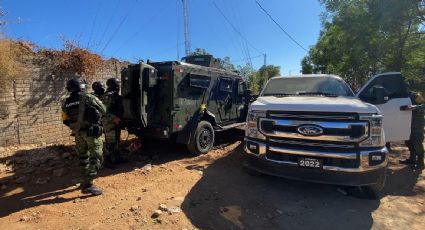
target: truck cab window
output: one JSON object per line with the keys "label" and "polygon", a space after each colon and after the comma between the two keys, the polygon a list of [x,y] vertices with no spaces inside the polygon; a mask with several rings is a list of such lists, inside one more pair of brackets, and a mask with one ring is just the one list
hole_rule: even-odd
{"label": "truck cab window", "polygon": [[233,90],[233,80],[229,79],[221,79],[219,89],[221,90],[219,91],[228,92],[232,92]]}
{"label": "truck cab window", "polygon": [[383,87],[386,91],[389,99],[400,98],[404,98],[408,97],[408,94],[406,85],[403,78],[400,74],[395,74],[393,75],[384,75],[378,76],[360,93],[359,98],[365,101],[373,103],[375,98],[374,93],[374,88],[381,87]]}

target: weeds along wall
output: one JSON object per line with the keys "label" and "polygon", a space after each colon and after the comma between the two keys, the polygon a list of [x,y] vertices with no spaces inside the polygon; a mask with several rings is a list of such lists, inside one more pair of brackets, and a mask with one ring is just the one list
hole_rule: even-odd
{"label": "weeds along wall", "polygon": [[[12,79],[0,78],[0,146],[5,146],[17,144],[25,144],[52,143],[66,141],[72,141],[73,139],[70,135],[70,130],[62,124],[61,115],[61,104],[67,95],[65,88],[67,80],[77,76],[72,73],[62,74],[59,76],[52,73],[51,69],[44,67],[40,68],[34,66],[21,76],[16,76]],[[115,60],[104,62],[98,72],[88,79],[89,82],[88,87],[91,91],[91,83],[95,80],[101,80],[104,84],[109,77],[119,77],[121,70],[129,63],[121,63]]]}

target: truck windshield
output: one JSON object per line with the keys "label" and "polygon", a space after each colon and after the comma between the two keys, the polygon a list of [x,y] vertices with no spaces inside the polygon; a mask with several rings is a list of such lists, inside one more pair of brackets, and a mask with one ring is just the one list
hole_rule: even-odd
{"label": "truck windshield", "polygon": [[287,78],[283,77],[279,78],[271,79],[265,87],[263,91],[261,96],[286,96],[307,95],[336,96],[354,96],[352,91],[346,83],[338,79],[331,77],[289,77]]}

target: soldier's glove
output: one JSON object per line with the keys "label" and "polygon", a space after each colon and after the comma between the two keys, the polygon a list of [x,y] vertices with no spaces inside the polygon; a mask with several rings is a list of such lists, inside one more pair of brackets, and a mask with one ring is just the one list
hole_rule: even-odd
{"label": "soldier's glove", "polygon": [[87,131],[87,135],[92,137],[96,137],[96,138],[101,136],[103,132],[103,130],[102,126],[98,125],[92,125]]}

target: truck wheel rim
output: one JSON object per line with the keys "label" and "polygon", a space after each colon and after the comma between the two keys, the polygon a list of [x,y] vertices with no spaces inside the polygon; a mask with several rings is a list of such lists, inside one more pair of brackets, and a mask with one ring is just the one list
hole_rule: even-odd
{"label": "truck wheel rim", "polygon": [[199,139],[199,143],[201,148],[204,149],[208,148],[211,142],[212,136],[211,131],[207,129],[203,129],[201,133]]}

